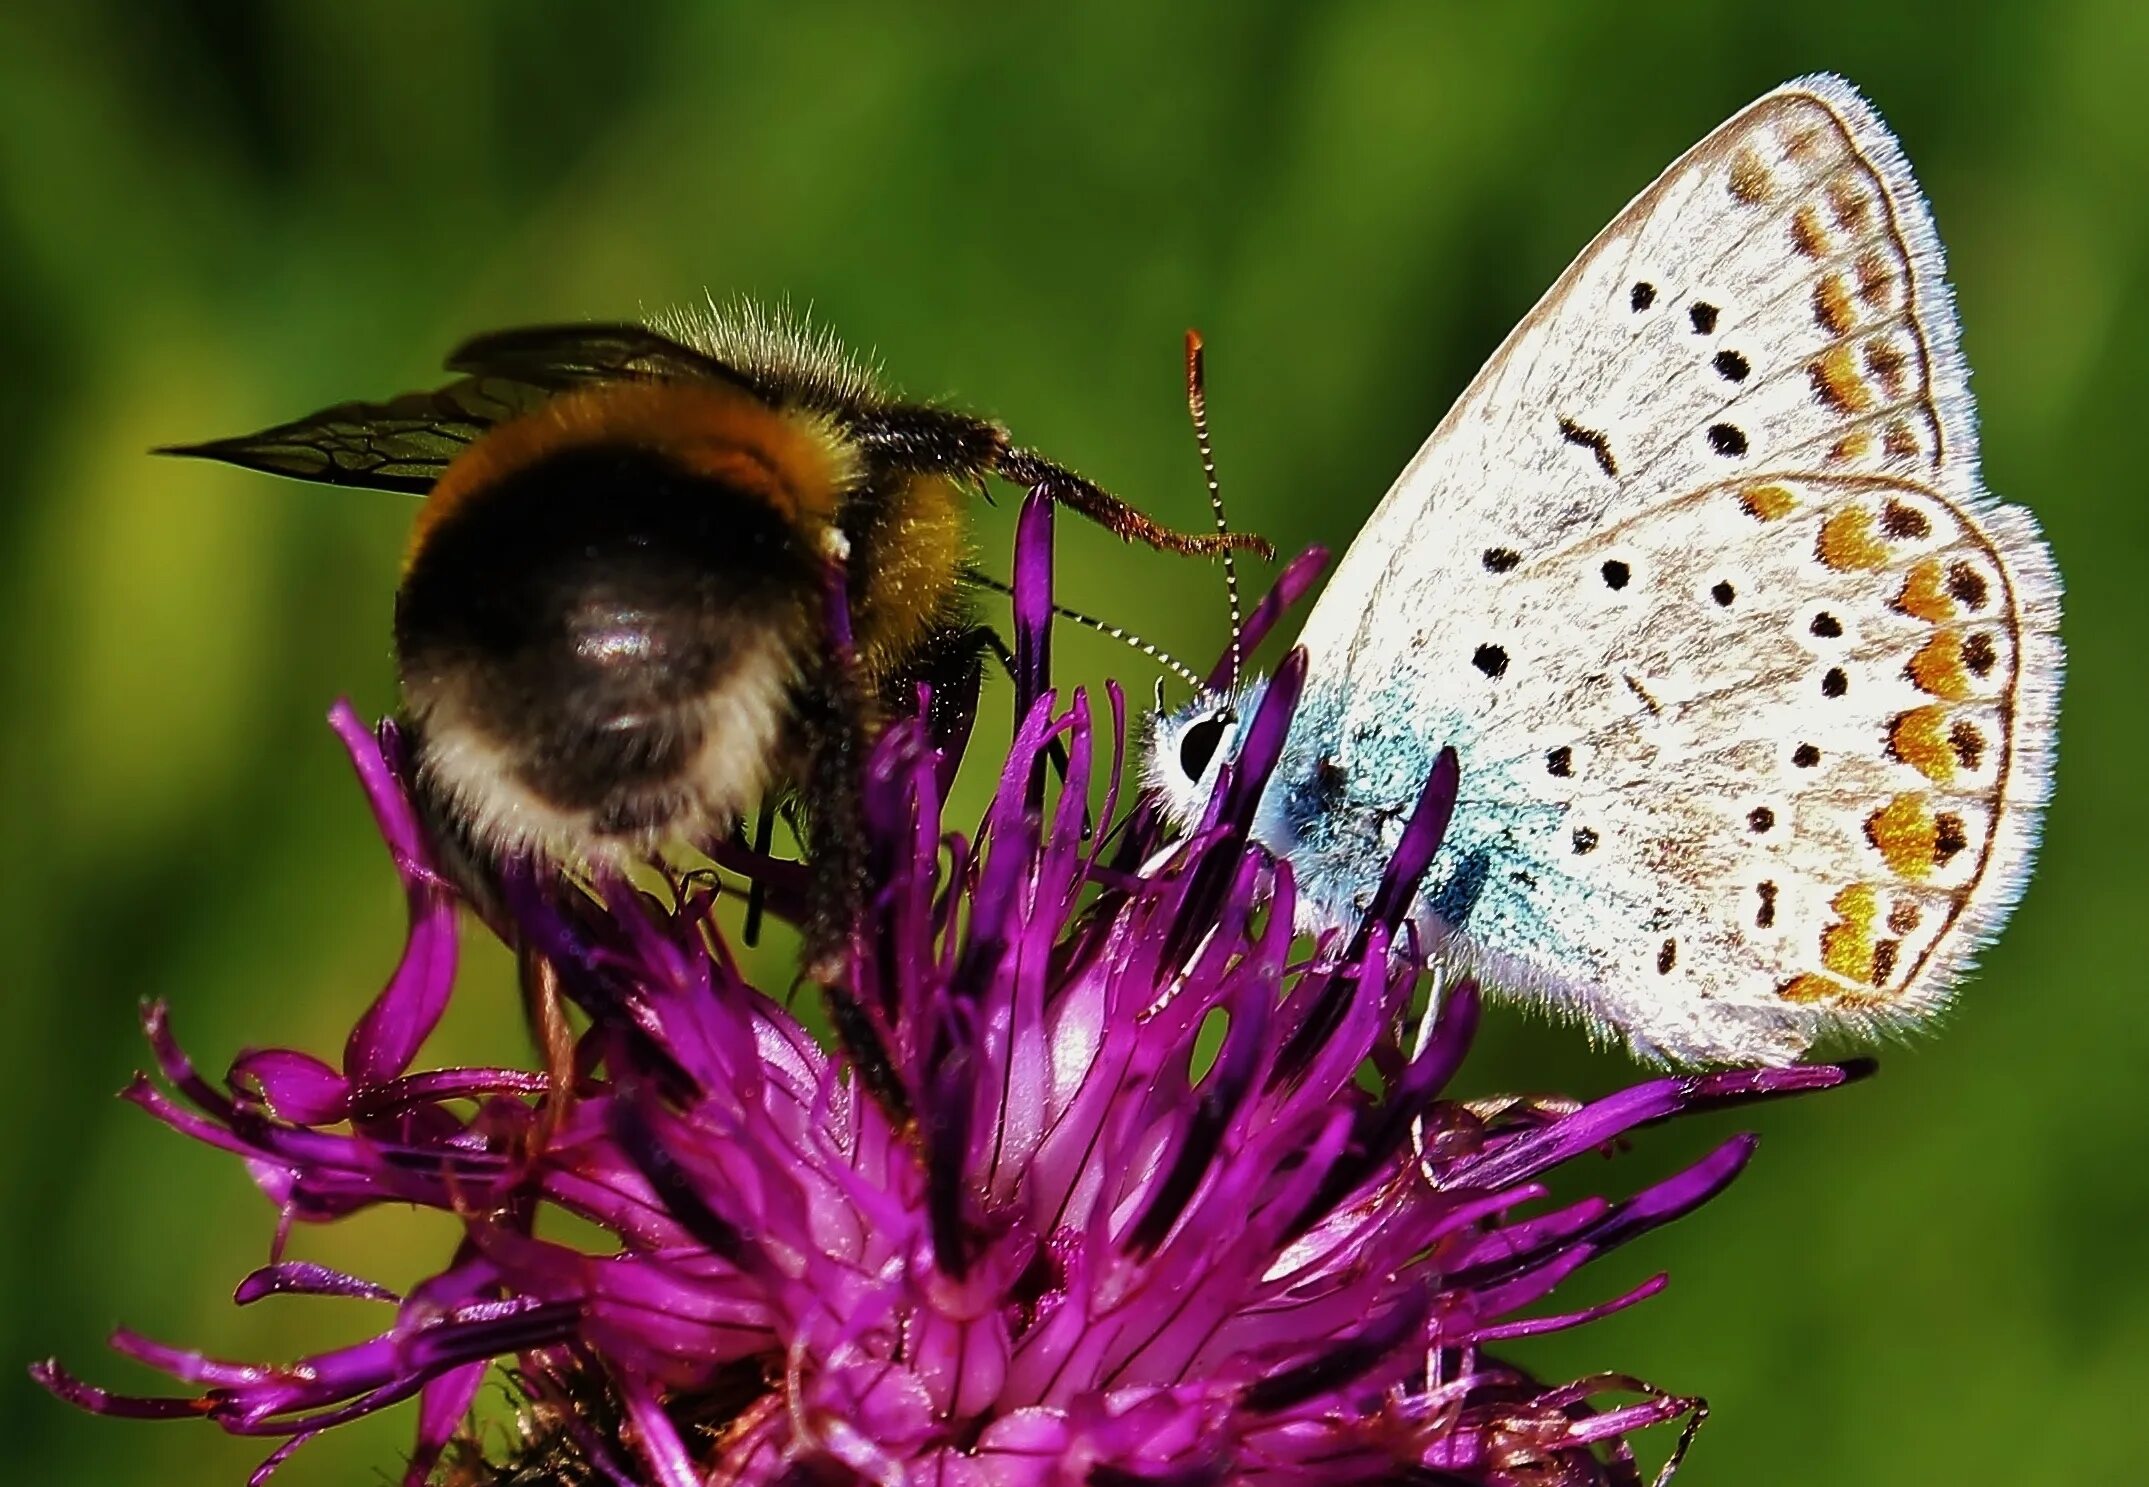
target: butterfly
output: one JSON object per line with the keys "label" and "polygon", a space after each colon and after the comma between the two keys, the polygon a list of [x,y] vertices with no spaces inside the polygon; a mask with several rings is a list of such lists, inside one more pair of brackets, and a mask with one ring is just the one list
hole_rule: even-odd
{"label": "butterfly", "polygon": [[[1348,927],[1365,912],[1433,760],[1450,745],[1460,758],[1460,798],[1411,917],[1444,962],[1660,1062],[1778,1065],[1821,1041],[1868,1041],[1928,1024],[2024,890],[2051,784],[2062,665],[2059,573],[2030,513],[1992,498],[1980,480],[1975,418],[1940,241],[1900,146],[1850,83],[1822,74],[1788,83],[1733,116],[1674,163],[1600,233],[1493,355],[1396,481],[1343,558],[1303,628],[1307,683],[1253,826],[1257,842],[1294,868],[1302,930]],[[1167,817],[1182,828],[1196,820],[1262,692],[1258,679],[1156,718],[1146,778]]]}

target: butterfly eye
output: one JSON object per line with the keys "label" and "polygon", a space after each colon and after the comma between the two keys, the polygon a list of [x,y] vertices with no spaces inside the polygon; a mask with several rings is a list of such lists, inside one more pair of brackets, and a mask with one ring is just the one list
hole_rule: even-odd
{"label": "butterfly eye", "polygon": [[1216,712],[1190,725],[1181,736],[1179,746],[1181,767],[1187,779],[1197,781],[1202,779],[1236,716],[1231,712]]}

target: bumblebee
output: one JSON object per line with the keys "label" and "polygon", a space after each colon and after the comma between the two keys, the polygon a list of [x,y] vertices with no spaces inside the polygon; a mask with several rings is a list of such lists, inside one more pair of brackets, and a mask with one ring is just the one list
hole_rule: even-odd
{"label": "bumblebee", "polygon": [[[789,317],[750,309],[661,323],[537,327],[480,335],[449,356],[447,385],[377,403],[347,403],[254,434],[166,450],[313,481],[421,495],[394,606],[395,655],[423,806],[479,865],[530,852],[579,866],[614,865],[724,839],[755,805],[787,792],[803,803],[813,857],[842,859],[860,745],[927,680],[974,688],[990,634],[970,616],[964,509],[991,476],[1040,490],[1127,540],[1190,555],[1266,545],[1244,535],[1175,533],[975,415],[892,397],[871,369]],[[839,581],[853,632],[848,656],[831,636],[828,594]]]}

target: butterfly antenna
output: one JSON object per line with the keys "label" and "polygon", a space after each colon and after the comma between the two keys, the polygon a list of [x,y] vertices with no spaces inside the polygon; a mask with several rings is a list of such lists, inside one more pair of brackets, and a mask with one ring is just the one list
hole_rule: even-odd
{"label": "butterfly antenna", "polygon": [[[1161,648],[1132,632],[1082,612],[1054,603],[1050,607],[1054,614],[1117,640],[1161,665],[1185,682],[1198,694],[1204,690],[1202,679],[1187,666]],[[1014,593],[1012,586],[974,568],[965,567],[964,578],[977,585],[1010,596]]]}
{"label": "butterfly antenna", "polygon": [[[1204,344],[1197,330],[1189,329],[1186,334],[1186,360],[1188,403],[1218,536],[1228,533],[1226,514],[1215,466],[1206,415]],[[1230,616],[1230,685],[1235,691],[1243,665],[1241,600],[1234,556],[1229,545],[1222,548]]]}

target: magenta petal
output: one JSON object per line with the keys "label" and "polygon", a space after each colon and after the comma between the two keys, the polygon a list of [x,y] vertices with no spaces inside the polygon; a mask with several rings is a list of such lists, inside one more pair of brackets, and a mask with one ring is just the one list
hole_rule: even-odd
{"label": "magenta petal", "polygon": [[1055,502],[1040,488],[1027,495],[1019,517],[1014,574],[1013,618],[1016,638],[1014,676],[1016,717],[1024,717],[1050,688],[1051,582]]}
{"label": "magenta petal", "polygon": [[310,1431],[297,1434],[280,1444],[256,1466],[247,1479],[248,1487],[263,1487],[292,1455],[315,1438],[318,1433]]}
{"label": "magenta petal", "polygon": [[366,725],[347,700],[338,700],[328,715],[330,725],[343,743],[383,839],[401,874],[432,876],[422,828],[389,752],[395,737],[391,724],[377,730]]}
{"label": "magenta petal", "polygon": [[392,980],[353,1030],[345,1048],[344,1069],[352,1083],[362,1086],[379,1084],[404,1073],[446,1009],[457,965],[456,903],[444,891],[413,883],[410,888],[411,931],[402,960]]}
{"label": "magenta petal", "polygon": [[[1245,617],[1241,630],[1242,647],[1249,653],[1258,646],[1284,614],[1309,592],[1317,581],[1329,555],[1325,548],[1316,546],[1308,549],[1289,562],[1279,574],[1270,589]],[[1205,680],[1209,689],[1222,693],[1230,682],[1230,655],[1228,650]]]}
{"label": "magenta petal", "polygon": [[197,1398],[153,1397],[118,1394],[88,1384],[68,1372],[55,1360],[45,1360],[30,1366],[29,1372],[34,1381],[62,1400],[92,1413],[133,1419],[176,1419],[201,1415],[208,1411],[208,1401]]}
{"label": "magenta petal", "polygon": [[391,1302],[399,1299],[394,1292],[376,1284],[311,1262],[286,1261],[262,1267],[248,1275],[235,1290],[235,1304],[247,1305],[275,1295],[304,1295],[335,1296]]}
{"label": "magenta petal", "polygon": [[404,1476],[404,1487],[425,1487],[434,1465],[469,1413],[490,1366],[482,1359],[434,1378],[421,1392],[417,1435]]}
{"label": "magenta petal", "polygon": [[1668,1275],[1658,1274],[1617,1297],[1580,1310],[1562,1314],[1482,1327],[1475,1330],[1474,1339],[1479,1344],[1570,1329],[1615,1313],[1661,1292],[1668,1282]]}
{"label": "magenta petal", "polygon": [[347,702],[339,702],[331,713],[331,723],[343,741],[404,882],[410,906],[411,931],[399,971],[349,1037],[343,1065],[353,1084],[376,1084],[403,1072],[444,1011],[456,968],[455,899],[432,865],[417,811],[408,799],[391,751],[398,741],[386,724],[378,735],[364,728]]}
{"label": "magenta petal", "polygon": [[235,1086],[251,1086],[274,1114],[295,1124],[315,1126],[334,1124],[349,1115],[349,1085],[338,1071],[321,1060],[294,1050],[275,1049],[243,1053],[233,1064],[229,1077]]}

